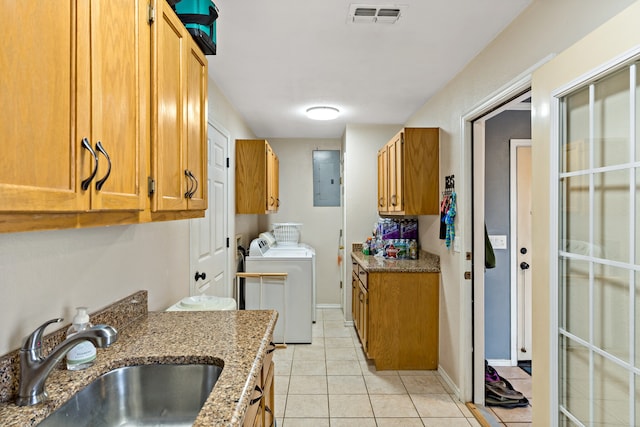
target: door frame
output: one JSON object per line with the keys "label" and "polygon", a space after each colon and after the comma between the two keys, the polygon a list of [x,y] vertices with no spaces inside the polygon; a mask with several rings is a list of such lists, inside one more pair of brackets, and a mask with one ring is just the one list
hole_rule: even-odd
{"label": "door frame", "polygon": [[518,270],[517,255],[517,216],[518,212],[517,207],[517,186],[515,185],[517,177],[517,169],[516,158],[517,148],[522,147],[532,147],[532,139],[510,139],[510,181],[513,185],[510,185],[510,278],[510,296],[511,312],[510,316],[511,322],[511,366],[517,366],[518,362],[518,336],[519,332],[518,325],[518,302],[517,279]]}
{"label": "door frame", "polygon": [[[476,174],[474,152],[481,151],[484,160],[484,137],[478,145],[474,139],[474,122],[490,113],[499,106],[531,88],[532,75],[534,71],[552,59],[556,54],[550,54],[535,64],[510,82],[494,92],[461,117],[461,135],[463,143],[460,164],[467,166],[461,169],[463,188],[471,189],[469,200],[474,200],[464,204],[464,220],[463,228],[472,231],[463,236],[464,251],[470,253],[473,260],[471,285],[461,287],[461,302],[472,309],[467,313],[464,309],[461,313],[461,348],[471,348],[471,352],[461,352],[461,398],[479,405],[484,405],[484,235],[484,181],[477,190],[474,186],[478,179],[473,179]],[[459,275],[464,278],[464,273],[468,268],[468,261],[461,259]],[[484,164],[482,171],[484,175]]]}

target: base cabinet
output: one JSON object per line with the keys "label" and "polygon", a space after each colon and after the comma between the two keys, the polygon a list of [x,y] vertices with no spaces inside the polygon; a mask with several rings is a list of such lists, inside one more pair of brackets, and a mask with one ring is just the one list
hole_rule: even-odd
{"label": "base cabinet", "polygon": [[[376,370],[387,370],[437,369],[438,363],[439,319],[439,273],[389,272],[366,272],[366,281],[359,280],[363,275],[352,273],[352,298],[356,301],[352,305],[354,322],[357,332],[367,356],[375,362]],[[357,268],[362,269],[358,263]]]}

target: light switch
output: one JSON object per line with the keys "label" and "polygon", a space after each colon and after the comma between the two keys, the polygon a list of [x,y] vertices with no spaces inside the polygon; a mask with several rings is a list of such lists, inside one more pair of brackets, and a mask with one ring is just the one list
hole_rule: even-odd
{"label": "light switch", "polygon": [[494,250],[497,249],[507,249],[507,236],[505,235],[489,235],[489,239]]}

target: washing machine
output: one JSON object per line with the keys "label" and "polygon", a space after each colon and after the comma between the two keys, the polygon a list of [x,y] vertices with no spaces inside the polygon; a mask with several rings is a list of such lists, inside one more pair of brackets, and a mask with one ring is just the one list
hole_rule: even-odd
{"label": "washing machine", "polygon": [[259,237],[265,240],[272,256],[278,253],[283,254],[301,254],[305,256],[311,255],[312,259],[312,322],[316,324],[316,309],[317,305],[316,300],[316,254],[315,249],[311,246],[302,242],[290,243],[283,245],[279,245],[272,231],[269,231],[260,233]]}
{"label": "washing machine", "polygon": [[245,272],[250,273],[287,273],[286,283],[278,278],[246,278],[244,287],[245,309],[274,309],[280,314],[274,332],[274,343],[312,343],[312,329],[315,307],[314,297],[315,273],[315,251],[308,247],[298,245],[294,246],[279,247],[271,242],[268,237],[262,235],[252,241],[249,250],[249,254],[245,259]]}

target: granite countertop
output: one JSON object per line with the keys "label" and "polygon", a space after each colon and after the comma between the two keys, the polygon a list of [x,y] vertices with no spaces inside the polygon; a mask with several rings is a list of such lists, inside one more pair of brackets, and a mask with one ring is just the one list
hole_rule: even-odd
{"label": "granite countertop", "polygon": [[12,403],[0,403],[0,423],[4,426],[25,426],[36,425],[73,395],[102,374],[119,367],[143,364],[167,364],[206,363],[224,366],[219,378],[193,425],[198,426],[241,426],[253,388],[262,368],[262,362],[268,348],[278,314],[273,310],[250,311],[235,311],[182,312],[149,312],[145,318],[134,322],[119,331],[119,340],[107,349],[99,349],[95,365],[83,371],[71,371],[55,368],[46,383],[49,399],[44,403],[28,407],[19,407]]}
{"label": "granite countertop", "polygon": [[410,273],[440,273],[440,259],[437,255],[424,251],[420,251],[419,256],[417,260],[406,260],[388,259],[367,255],[363,255],[362,252],[353,251],[351,255],[353,259],[364,268],[367,272],[387,272]]}

